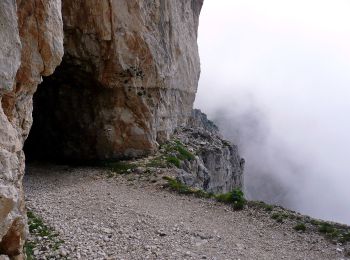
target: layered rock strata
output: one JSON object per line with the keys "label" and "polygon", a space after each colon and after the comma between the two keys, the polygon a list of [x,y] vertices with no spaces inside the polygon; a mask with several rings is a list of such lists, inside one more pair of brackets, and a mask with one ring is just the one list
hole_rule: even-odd
{"label": "layered rock strata", "polygon": [[235,188],[243,188],[243,183],[244,159],[240,157],[237,147],[229,142],[224,140],[215,124],[206,118],[208,117],[199,110],[195,109],[192,114],[188,123],[184,126],[177,129],[174,137],[181,141],[195,155],[192,160],[186,160],[181,164],[180,168],[177,172],[177,176],[178,180],[187,185],[201,189],[213,193],[225,193],[231,191]]}

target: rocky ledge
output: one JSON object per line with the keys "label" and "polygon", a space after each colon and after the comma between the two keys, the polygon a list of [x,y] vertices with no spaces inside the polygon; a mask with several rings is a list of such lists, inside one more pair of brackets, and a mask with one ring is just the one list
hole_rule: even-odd
{"label": "rocky ledge", "polygon": [[124,161],[110,160],[103,164],[118,173],[129,172],[136,172],[140,174],[145,172],[161,170],[167,172],[173,177],[183,184],[192,188],[215,194],[220,194],[229,192],[236,188],[241,189],[243,188],[244,159],[240,157],[236,146],[223,138],[215,124],[206,118],[208,117],[199,110],[195,109],[192,114],[187,123],[177,128],[171,139],[161,145],[159,150],[154,154],[143,158]]}
{"label": "rocky ledge", "polygon": [[217,127],[212,121],[208,120],[206,115],[199,110],[194,109],[188,123],[184,126],[178,128],[175,132],[174,138],[178,140],[187,147],[188,150],[194,154],[194,156],[183,162],[180,167],[177,178],[183,183],[189,186],[195,187],[213,193],[225,193],[237,188],[243,188],[243,181],[244,159],[240,157],[237,147],[228,141],[223,139]]}

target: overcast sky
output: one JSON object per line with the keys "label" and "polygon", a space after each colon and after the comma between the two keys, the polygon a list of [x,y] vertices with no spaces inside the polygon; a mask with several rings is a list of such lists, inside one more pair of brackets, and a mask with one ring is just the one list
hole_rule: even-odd
{"label": "overcast sky", "polygon": [[317,217],[330,219],[350,224],[350,17],[350,1],[345,0],[205,0],[200,18],[199,37],[199,48],[201,59],[201,76],[195,106],[200,108],[219,123],[226,136],[238,144],[247,161],[246,180],[246,194],[252,198],[261,199],[287,206]]}

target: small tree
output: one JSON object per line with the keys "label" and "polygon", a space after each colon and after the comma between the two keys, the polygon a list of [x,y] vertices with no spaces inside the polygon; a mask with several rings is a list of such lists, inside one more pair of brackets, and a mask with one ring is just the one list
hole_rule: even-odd
{"label": "small tree", "polygon": [[232,196],[233,208],[236,210],[241,210],[243,209],[246,202],[243,191],[242,191],[238,188],[237,188],[232,191]]}

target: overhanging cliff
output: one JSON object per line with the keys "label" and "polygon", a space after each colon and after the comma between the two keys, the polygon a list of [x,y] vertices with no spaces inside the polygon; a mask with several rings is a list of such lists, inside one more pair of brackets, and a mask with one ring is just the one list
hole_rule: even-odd
{"label": "overhanging cliff", "polygon": [[63,1],[64,41],[65,54],[62,63],[53,75],[45,79],[34,98],[34,125],[28,141],[28,151],[33,150],[39,151],[44,156],[66,159],[97,159],[135,157],[155,151],[158,144],[167,140],[177,126],[185,121],[191,112],[199,78],[200,68],[197,44],[197,33],[199,13],[203,2],[197,0],[189,1],[113,1],[105,0],[96,5],[96,1]]}
{"label": "overhanging cliff", "polygon": [[[5,0],[0,2],[0,36],[4,43],[0,47],[0,175],[0,253],[18,259],[23,259],[22,247],[24,242],[26,221],[22,187],[22,179],[24,172],[24,159],[23,146],[32,125],[33,96],[44,75],[44,81],[36,94],[34,115],[37,119],[26,149],[35,156],[35,151],[52,156],[77,159],[134,157],[153,152],[160,142],[167,140],[177,126],[184,122],[191,112],[200,72],[197,39],[198,18],[203,0],[159,0],[155,1],[133,0],[100,0],[98,6],[94,0],[25,0]],[[62,63],[52,76],[63,55],[63,37],[65,52]]]}

